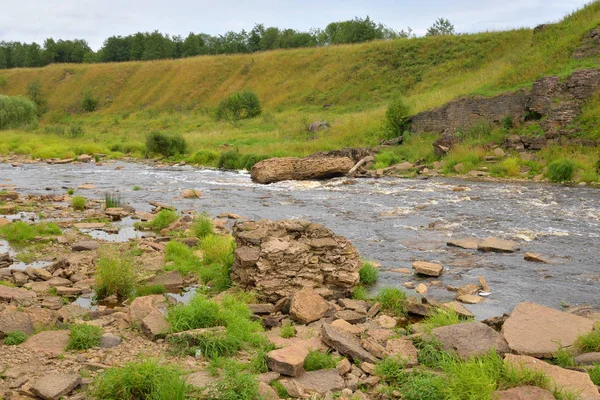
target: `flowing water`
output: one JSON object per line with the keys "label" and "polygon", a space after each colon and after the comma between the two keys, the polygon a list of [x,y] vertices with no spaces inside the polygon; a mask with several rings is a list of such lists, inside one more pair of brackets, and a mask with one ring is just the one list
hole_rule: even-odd
{"label": "flowing water", "polygon": [[[122,200],[139,210],[148,211],[152,208],[147,202],[154,201],[175,205],[179,210],[193,209],[214,215],[229,211],[253,219],[281,219],[300,218],[324,224],[338,234],[348,237],[360,251],[363,258],[380,262],[383,268],[374,291],[383,286],[401,287],[407,281],[418,282],[414,276],[391,271],[400,268],[409,268],[414,260],[441,262],[445,267],[442,282],[455,286],[477,282],[477,275],[483,275],[491,286],[492,295],[479,305],[468,306],[480,319],[510,311],[520,301],[531,301],[558,308],[563,302],[572,305],[586,303],[600,308],[600,190],[587,187],[572,187],[533,183],[494,183],[461,181],[454,179],[409,180],[405,179],[354,180],[343,178],[322,182],[285,182],[269,185],[252,184],[248,174],[181,167],[157,168],[147,165],[128,163],[113,163],[98,167],[92,164],[74,165],[26,165],[16,168],[0,163],[0,183],[14,184],[20,193],[63,194],[66,188],[76,188],[84,183],[92,183],[98,188],[90,190],[78,190],[76,194],[101,199],[108,193],[119,192]],[[446,247],[447,239],[470,236],[484,238],[490,236],[518,240],[522,251],[512,254],[492,254]],[[552,264],[540,264],[523,261],[525,251],[539,253],[551,259]],[[450,299],[455,295],[440,285],[429,288],[433,298]],[[179,196],[185,188],[195,188],[204,192],[201,199],[183,199]],[[134,184],[143,190],[133,191]],[[117,240],[121,237],[105,237]]]}

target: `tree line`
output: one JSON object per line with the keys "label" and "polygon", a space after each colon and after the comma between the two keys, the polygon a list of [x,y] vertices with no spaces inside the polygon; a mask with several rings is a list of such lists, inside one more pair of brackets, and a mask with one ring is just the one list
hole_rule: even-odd
{"label": "tree line", "polygon": [[[102,47],[95,53],[83,39],[55,41],[51,38],[45,40],[42,47],[38,43],[0,42],[0,69],[27,67],[40,67],[54,63],[86,63],[185,58],[200,55],[250,53],[270,50],[358,43],[376,40],[415,37],[411,29],[397,31],[380,23],[376,23],[367,16],[363,19],[357,17],[351,20],[330,23],[325,29],[313,29],[306,31],[273,27],[266,27],[262,24],[256,24],[252,30],[237,32],[229,31],[222,35],[197,34],[191,33],[186,37],[164,34],[158,31],[150,32],[140,32],[126,36],[111,36],[105,40]],[[427,36],[454,35],[454,26],[446,19],[440,18],[428,29]]]}

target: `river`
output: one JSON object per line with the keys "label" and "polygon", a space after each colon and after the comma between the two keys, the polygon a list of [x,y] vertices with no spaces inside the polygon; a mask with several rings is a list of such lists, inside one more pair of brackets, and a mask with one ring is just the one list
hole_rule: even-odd
{"label": "river", "polygon": [[[188,166],[159,168],[141,164],[118,162],[97,166],[90,164],[47,165],[33,164],[14,168],[7,164],[0,164],[0,184],[14,184],[19,192],[37,194],[64,193],[67,188],[76,188],[84,183],[93,183],[97,189],[75,191],[81,196],[102,199],[106,193],[119,192],[122,200],[139,210],[150,211],[150,200],[171,204],[180,210],[193,209],[215,215],[229,211],[253,219],[281,219],[300,218],[324,224],[338,234],[348,237],[360,251],[363,258],[380,262],[382,267],[379,282],[372,292],[383,286],[401,287],[406,281],[419,282],[414,276],[390,271],[399,268],[409,268],[414,260],[441,262],[445,267],[442,282],[455,286],[477,282],[477,275],[484,276],[493,290],[483,303],[467,307],[480,319],[503,314],[524,300],[559,308],[564,303],[574,305],[585,303],[600,308],[600,190],[587,187],[574,187],[536,183],[500,183],[461,181],[456,179],[434,178],[427,180],[395,179],[391,178],[355,180],[343,178],[320,182],[285,182],[269,185],[252,184],[249,174],[209,170],[199,170]],[[522,250],[513,254],[492,254],[446,247],[448,238],[494,236],[519,241]],[[551,265],[523,261],[525,251],[539,253],[552,260]],[[438,299],[452,299],[455,295],[440,285],[430,287],[429,295]],[[183,199],[179,196],[185,188],[194,188],[203,191],[201,199]],[[133,191],[134,185],[140,186],[143,190]]]}

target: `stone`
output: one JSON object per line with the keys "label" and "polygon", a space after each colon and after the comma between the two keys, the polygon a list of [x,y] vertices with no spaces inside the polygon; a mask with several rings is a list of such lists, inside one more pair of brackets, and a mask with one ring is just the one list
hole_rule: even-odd
{"label": "stone", "polygon": [[473,295],[478,293],[481,288],[479,285],[475,284],[471,283],[473,284],[469,284],[459,287],[456,293],[456,296],[459,297],[466,295]]}
{"label": "stone", "polygon": [[369,305],[366,301],[360,300],[356,300],[344,298],[343,299],[339,299],[338,302],[344,308],[359,312],[360,313],[367,313],[368,309],[369,309]]}
{"label": "stone", "polygon": [[355,335],[358,335],[365,331],[365,328],[354,325],[342,319],[337,319],[330,324],[334,327]]}
{"label": "stone", "polygon": [[34,331],[33,323],[30,317],[26,313],[20,312],[14,307],[3,310],[0,314],[0,338],[4,338],[7,334],[11,332],[20,331],[30,336]]}
{"label": "stone", "polygon": [[353,167],[355,163],[351,158],[345,157],[310,157],[298,158],[290,157],[272,158],[258,162],[251,168],[251,177],[253,182],[265,184],[289,180],[310,180],[329,179],[346,175]]}
{"label": "stone", "polygon": [[258,380],[261,382],[267,383],[268,384],[275,380],[280,379],[278,378],[282,375],[274,371],[268,371],[270,372],[263,373],[259,375],[258,376]]}
{"label": "stone", "polygon": [[142,321],[141,328],[145,336],[152,340],[156,340],[163,337],[168,333],[170,326],[166,320],[162,313],[157,310],[152,310]]}
{"label": "stone", "polygon": [[600,394],[587,373],[565,369],[528,356],[523,356],[511,354],[507,354],[503,362],[516,368],[523,368],[536,372],[538,371],[543,372],[550,378],[552,387],[556,389],[561,389],[576,392],[581,400],[600,400]]}
{"label": "stone", "polygon": [[402,338],[396,339],[389,339],[386,344],[386,351],[390,357],[399,357],[406,361],[406,367],[412,367],[418,365],[418,351],[414,345],[410,340]]}
{"label": "stone", "polygon": [[153,311],[157,310],[162,307],[166,307],[166,303],[163,295],[151,295],[147,296],[139,297],[133,300],[129,308],[130,319],[134,323],[141,323],[144,318]]}
{"label": "stone", "polygon": [[512,241],[508,240],[504,240],[492,237],[487,238],[478,245],[478,251],[489,252],[512,253],[519,250],[519,246],[517,242]]}
{"label": "stone", "polygon": [[457,299],[460,302],[467,304],[477,304],[484,300],[483,299],[483,298],[477,295],[473,295],[465,294],[467,295],[458,296]]}
{"label": "stone", "polygon": [[307,372],[298,377],[291,379],[297,385],[302,388],[302,391],[306,393],[316,393],[324,396],[329,391],[333,392],[342,390],[344,387],[344,381],[336,369],[324,369],[320,370]]}
{"label": "stone", "polygon": [[346,375],[352,368],[352,366],[350,362],[347,358],[344,358],[338,362],[336,366],[336,370],[337,370],[340,376]]}
{"label": "stone", "polygon": [[95,189],[96,187],[95,185],[91,184],[87,183],[89,184],[83,184],[78,187],[78,189],[87,190]]}
{"label": "stone", "polygon": [[498,157],[504,157],[505,155],[505,153],[503,149],[499,147],[493,150],[493,154]]}
{"label": "stone", "polygon": [[84,240],[74,243],[72,246],[72,251],[74,252],[89,251],[98,249],[99,245],[97,241],[91,240]]}
{"label": "stone", "polygon": [[78,296],[78,295],[82,293],[83,290],[80,288],[75,288],[60,286],[56,286],[56,291],[59,296],[72,297]]}
{"label": "stone", "polygon": [[146,285],[160,285],[164,286],[168,290],[178,290],[183,288],[184,284],[183,279],[180,272],[176,270],[159,275],[155,276],[147,281],[146,280]]}
{"label": "stone", "polygon": [[51,400],[57,400],[67,395],[81,384],[82,379],[79,375],[75,374],[51,373],[45,375],[34,382],[31,387],[31,391],[42,399]]}
{"label": "stone", "polygon": [[575,361],[577,365],[587,365],[592,366],[596,364],[600,364],[600,352],[593,352],[591,353],[586,353],[579,355],[575,357]]}
{"label": "stone", "polygon": [[315,290],[310,287],[306,287],[296,292],[291,298],[290,315],[296,320],[304,324],[306,324],[321,319],[329,309],[329,305]]}
{"label": "stone", "polygon": [[57,314],[59,320],[65,323],[71,322],[78,319],[84,319],[89,316],[90,310],[82,307],[75,304],[67,304],[60,309]]}
{"label": "stone", "polygon": [[186,199],[196,198],[200,198],[202,195],[201,191],[200,191],[196,189],[185,189],[183,192],[182,197]]}
{"label": "stone", "polygon": [[491,289],[488,284],[484,276],[478,276],[478,280],[482,289],[482,291],[487,292],[491,292]]}
{"label": "stone", "polygon": [[385,315],[380,315],[376,320],[377,324],[383,328],[386,329],[392,329],[397,325],[397,321],[395,318]]}
{"label": "stone", "polygon": [[501,334],[481,322],[470,322],[435,328],[430,332],[442,343],[444,350],[455,353],[462,359],[466,359],[488,353],[493,349],[500,354],[504,354],[511,351],[506,341]]}
{"label": "stone", "polygon": [[545,257],[540,254],[535,253],[527,252],[524,257],[525,261],[535,262],[539,263],[550,264],[550,263]]}
{"label": "stone", "polygon": [[591,332],[594,327],[594,321],[588,319],[533,303],[525,303],[518,304],[502,327],[502,332],[513,352],[523,355],[542,358],[550,358],[556,353],[560,346],[565,347],[571,347],[579,335]]}
{"label": "stone", "polygon": [[439,264],[435,263],[421,261],[417,261],[412,264],[412,267],[415,271],[415,273],[428,276],[438,277],[442,274],[443,270],[443,266]]}
{"label": "stone", "polygon": [[121,337],[115,335],[110,333],[106,333],[102,335],[100,345],[101,348],[110,348],[117,347],[122,341]]}
{"label": "stone", "polygon": [[203,389],[211,385],[215,380],[208,371],[202,370],[203,371],[198,371],[191,374],[187,376],[186,383],[198,389]]}
{"label": "stone", "polygon": [[49,271],[43,268],[34,268],[32,272],[38,278],[46,281],[52,279],[53,276],[52,275]]}
{"label": "stone", "polygon": [[0,301],[9,302],[14,301],[18,303],[21,302],[26,302],[35,300],[37,296],[36,293],[25,289],[8,287],[9,286],[0,285]]}
{"label": "stone", "polygon": [[96,223],[75,223],[73,226],[78,229],[82,229],[91,230],[100,229],[104,228],[107,224],[100,222]]}
{"label": "stone", "polygon": [[270,370],[277,372],[283,375],[294,377],[298,376],[304,372],[303,366],[305,358],[308,354],[308,349],[300,346],[289,346],[284,348],[271,351],[267,355],[267,365]]}
{"label": "stone", "polygon": [[338,319],[344,320],[351,324],[355,324],[364,323],[366,319],[366,314],[362,314],[351,310],[343,310],[335,313],[334,317]]}
{"label": "stone", "polygon": [[93,157],[87,154],[82,154],[77,157],[77,159],[78,161],[86,163],[90,162],[93,158]]}
{"label": "stone", "polygon": [[25,348],[37,353],[43,353],[55,357],[64,352],[68,344],[70,337],[69,331],[65,330],[52,330],[48,331],[43,331],[30,337],[23,343],[19,346]]}
{"label": "stone", "polygon": [[276,391],[270,386],[267,384],[263,382],[259,382],[258,389],[259,394],[263,400],[279,400],[279,396],[278,396]]}
{"label": "stone", "polygon": [[321,334],[322,340],[325,344],[339,352],[340,354],[345,355],[353,359],[375,363],[377,362],[376,357],[371,354],[362,347],[360,341],[356,337],[351,334],[337,328],[333,327],[329,324],[324,324],[321,328]]}
{"label": "stone", "polygon": [[460,239],[456,239],[448,240],[447,243],[448,246],[462,248],[464,249],[477,250],[479,245],[483,240],[482,239],[474,238],[464,238]]}
{"label": "stone", "polygon": [[417,285],[416,289],[415,289],[418,294],[426,294],[428,291],[428,289],[426,285],[422,283],[421,283]]}
{"label": "stone", "polygon": [[366,362],[362,362],[360,365],[361,370],[365,372],[366,374],[370,374],[370,375],[374,374],[375,370],[375,364],[370,363]]}
{"label": "stone", "polygon": [[248,306],[253,313],[257,315],[267,315],[272,313],[274,308],[275,307],[271,304],[266,303],[268,304],[248,304]]}
{"label": "stone", "polygon": [[51,287],[67,287],[72,285],[72,283],[70,280],[60,277],[54,277],[49,280],[45,282]]}
{"label": "stone", "polygon": [[376,342],[366,339],[362,339],[360,342],[361,346],[371,354],[380,359],[386,358],[388,355],[384,347],[379,344]]}
{"label": "stone", "polygon": [[514,388],[510,389],[501,391],[497,391],[492,395],[492,400],[553,400],[555,399],[554,395],[550,392],[544,389],[538,387],[532,386],[521,386]]}
{"label": "stone", "polygon": [[460,303],[455,301],[452,302],[444,303],[443,302],[442,307],[455,312],[460,316],[466,318],[474,318],[474,314],[469,311],[469,310]]}
{"label": "stone", "polygon": [[350,297],[355,286],[359,283],[360,255],[354,246],[346,238],[336,235],[330,230],[321,225],[299,220],[281,221],[260,220],[262,221],[237,221],[232,228],[237,247],[234,253],[234,263],[231,270],[231,278],[241,289],[255,291],[268,302],[274,304],[282,298],[291,296],[296,292],[306,287],[311,287],[322,296],[328,299]]}

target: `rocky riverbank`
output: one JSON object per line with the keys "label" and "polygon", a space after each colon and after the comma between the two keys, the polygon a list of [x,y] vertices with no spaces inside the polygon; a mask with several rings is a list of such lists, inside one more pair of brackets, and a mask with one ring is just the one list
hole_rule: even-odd
{"label": "rocky riverbank", "polygon": [[[456,292],[454,301],[440,301],[426,293],[446,271],[440,263],[415,261],[410,272],[422,283],[386,289],[371,299],[364,292],[366,269],[352,243],[321,225],[302,221],[251,221],[227,212],[212,220],[193,210],[176,210],[170,205],[153,202],[153,213],[138,211],[125,204],[106,204],[115,198],[88,199],[79,211],[71,194],[34,196],[5,189],[1,195],[3,212],[15,210],[20,213],[0,219],[0,234],[9,242],[0,258],[0,373],[0,394],[5,400],[22,398],[67,399],[103,398],[102,391],[114,370],[127,375],[158,361],[159,368],[176,367],[187,396],[214,399],[253,398],[375,399],[516,398],[565,398],[598,399],[597,382],[600,311],[584,306],[561,311],[524,301],[508,314],[478,322],[464,305],[484,301],[494,290],[482,275],[478,283],[446,288]],[[447,245],[484,252],[516,252],[520,246],[515,242],[491,238],[482,240],[472,238],[450,240]],[[482,375],[470,381],[465,371],[475,359]],[[530,261],[549,262],[543,256],[529,253],[524,256]],[[191,189],[180,196],[198,199],[203,194]],[[130,279],[132,286],[125,297],[122,280]],[[252,379],[245,381],[237,372],[242,371]],[[488,362],[495,370],[484,373]],[[226,397],[233,392],[247,397]],[[491,378],[484,389],[480,381]],[[131,276],[122,275],[131,266]],[[189,294],[179,295],[184,287]]]}

